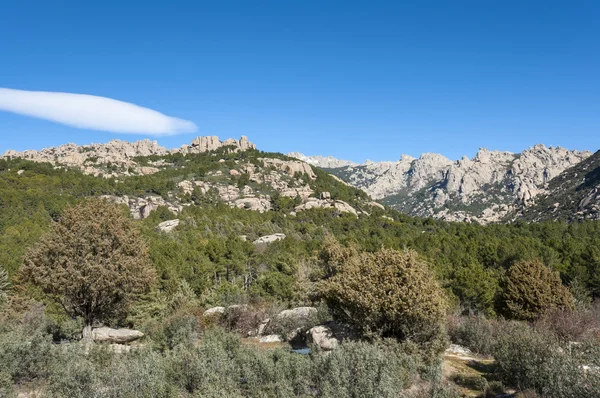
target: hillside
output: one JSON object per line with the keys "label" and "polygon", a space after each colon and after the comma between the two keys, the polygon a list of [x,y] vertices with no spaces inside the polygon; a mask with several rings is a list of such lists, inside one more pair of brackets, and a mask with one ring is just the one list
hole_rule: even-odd
{"label": "hillside", "polygon": [[562,220],[567,221],[596,220],[600,219],[600,150],[591,156],[560,174],[549,182],[547,192],[537,197],[535,205],[524,209],[516,216],[528,221]]}
{"label": "hillside", "polygon": [[8,151],[2,157],[7,160],[24,159],[39,163],[50,163],[55,169],[78,170],[85,174],[106,180],[104,195],[114,201],[128,205],[134,218],[146,218],[150,212],[164,205],[175,215],[201,197],[224,202],[230,206],[263,212],[276,207],[284,207],[289,211],[301,211],[311,208],[332,208],[357,216],[362,209],[368,210],[372,206],[366,194],[303,162],[278,154],[260,152],[246,137],[236,140],[219,141],[217,137],[197,137],[191,144],[176,149],[168,150],[148,140],[131,143],[120,141],[82,146],[71,144],[35,151],[16,152]]}
{"label": "hillside", "polygon": [[[72,386],[91,385],[78,397],[114,384],[115,376],[144,369],[159,369],[146,396],[154,396],[157,387],[168,386],[175,391],[198,391],[198,383],[181,383],[179,369],[190,369],[190,381],[200,374],[218,374],[217,380],[226,380],[213,391],[257,391],[253,396],[265,396],[258,382],[249,387],[240,374],[263,381],[265,365],[275,370],[287,365],[306,391],[327,391],[327,383],[313,380],[337,379],[340,370],[348,370],[350,387],[356,384],[354,367],[380,357],[381,369],[389,369],[391,364],[413,364],[405,371],[396,367],[393,372],[391,391],[408,388],[415,382],[427,389],[431,365],[437,373],[443,355],[445,380],[463,391],[480,390],[464,374],[481,382],[486,375],[466,371],[461,361],[472,363],[472,354],[458,359],[452,349],[444,354],[447,338],[478,351],[482,348],[452,324],[446,337],[442,312],[447,300],[451,313],[466,315],[460,322],[482,322],[471,315],[484,314],[490,325],[464,326],[476,332],[502,326],[493,319],[496,314],[506,314],[504,277],[515,264],[537,258],[557,273],[552,290],[577,281],[585,294],[600,296],[597,248],[600,244],[600,221],[492,224],[485,226],[409,216],[371,201],[367,194],[306,163],[275,153],[260,152],[249,143],[242,149],[238,140],[224,142],[205,138],[184,150],[167,150],[147,141],[132,143],[116,142],[79,147],[73,145],[22,154],[11,152],[0,161],[0,303],[0,353],[8,364],[0,373],[8,389],[69,391],[59,396],[71,396]],[[72,210],[100,202],[87,200],[102,196],[120,204],[115,210],[147,246],[147,265],[157,278],[154,289],[103,322],[103,326],[136,328],[130,333],[144,337],[140,345],[96,343],[97,351],[77,351],[82,322],[50,297],[20,282],[29,255]],[[389,329],[380,308],[397,318],[397,308],[420,308],[424,301],[418,294],[433,300],[435,334],[426,334],[418,348],[399,329]],[[510,364],[535,354],[518,350],[513,357],[496,356],[496,352],[479,352]],[[372,307],[374,316],[363,318],[349,302]],[[307,311],[315,316],[291,323],[280,314],[301,314]],[[292,349],[298,345],[316,347],[311,355],[298,355]],[[520,338],[511,323],[506,322],[508,341]],[[506,384],[494,387],[497,392],[511,391],[512,380],[505,376]],[[137,376],[113,386],[119,395]],[[273,380],[288,386],[293,383],[273,370]],[[408,276],[413,275],[417,266],[416,287],[406,289]],[[35,360],[51,358],[51,374]],[[84,220],[103,218],[106,214],[93,210]],[[88,246],[85,258],[95,258],[97,246]],[[390,384],[368,373],[363,379],[376,380],[378,386]],[[414,303],[406,307],[399,303],[404,293]],[[390,339],[372,340],[372,330]],[[239,366],[219,373],[223,363]],[[69,244],[54,249],[72,254]],[[488,342],[506,334],[481,337]],[[94,327],[95,337],[104,330],[111,328]],[[360,341],[342,341],[347,335]],[[324,283],[336,290],[323,291]],[[79,234],[70,235],[79,243]],[[539,346],[547,353],[548,344]]]}
{"label": "hillside", "polygon": [[[519,208],[533,204],[537,195],[545,191],[550,180],[566,169],[577,164],[590,156],[591,152],[569,150],[559,147],[547,147],[543,145],[537,145],[517,154],[508,152],[492,151],[483,148],[471,159],[464,157],[460,160],[453,161],[439,154],[429,153],[422,154],[418,159],[404,154],[398,162],[367,162],[361,165],[351,165],[325,169],[356,187],[365,190],[369,195],[385,204],[413,216],[430,217],[451,221],[461,221],[485,223],[499,221]],[[330,160],[328,164],[336,164]]]}

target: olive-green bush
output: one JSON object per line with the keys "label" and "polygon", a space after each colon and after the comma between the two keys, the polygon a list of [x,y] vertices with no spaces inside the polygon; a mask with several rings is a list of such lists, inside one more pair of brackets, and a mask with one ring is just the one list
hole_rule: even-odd
{"label": "olive-green bush", "polygon": [[503,295],[506,314],[512,318],[524,320],[534,320],[553,309],[574,309],[574,301],[570,292],[562,283],[559,274],[551,270],[539,260],[520,261],[511,266],[507,272]]}
{"label": "olive-green bush", "polygon": [[360,252],[353,248],[345,248],[335,242],[329,242],[324,254],[325,267],[329,269],[331,276],[320,283],[320,293],[336,317],[366,333],[370,332],[386,337],[395,337],[401,340],[411,340],[438,352],[444,349],[444,325],[447,307],[446,296],[427,264],[413,251],[401,252],[387,249],[383,249],[375,253]]}

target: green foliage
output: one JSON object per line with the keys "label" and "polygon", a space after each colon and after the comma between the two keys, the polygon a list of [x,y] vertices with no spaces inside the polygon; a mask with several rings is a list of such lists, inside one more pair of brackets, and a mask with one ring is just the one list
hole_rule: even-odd
{"label": "green foliage", "polygon": [[553,335],[538,332],[525,324],[514,323],[510,329],[499,335],[494,345],[493,354],[496,361],[496,371],[499,377],[508,385],[512,385],[522,390],[532,389],[545,397],[600,397],[600,379],[596,372],[583,372],[581,358],[570,354],[562,349]]}
{"label": "green foliage", "polygon": [[[313,288],[307,278],[318,271],[311,265],[327,234],[331,234],[345,244],[352,243],[362,250],[374,252],[383,247],[398,250],[413,249],[429,263],[462,312],[492,316],[499,311],[500,277],[508,267],[517,261],[539,258],[559,273],[566,284],[576,280],[595,297],[600,293],[600,222],[493,225],[483,226],[412,218],[395,211],[365,207],[363,194],[333,179],[320,170],[315,170],[319,178],[307,182],[315,189],[331,192],[334,198],[347,201],[371,215],[341,216],[333,210],[321,209],[300,212],[294,217],[287,214],[297,202],[287,198],[279,198],[267,189],[256,186],[257,192],[272,195],[275,210],[263,214],[232,208],[217,201],[212,193],[203,195],[196,191],[189,199],[195,206],[186,207],[179,217],[183,222],[173,234],[158,233],[154,229],[159,222],[175,216],[165,208],[157,210],[140,224],[149,243],[150,260],[158,272],[161,290],[172,292],[183,278],[198,296],[213,303],[256,295],[287,300],[304,300]],[[258,164],[261,157],[286,158],[282,155],[250,151],[236,153],[218,152],[185,156],[177,154],[139,159],[142,163],[160,160],[172,165],[153,175],[125,177],[118,180],[97,178],[69,169],[54,169],[52,165],[16,160],[0,160],[0,261],[11,276],[20,268],[25,253],[49,227],[52,220],[58,220],[66,208],[83,198],[105,194],[134,196],[178,194],[177,183],[185,179],[207,179],[210,171],[224,171],[237,161]],[[279,232],[287,234],[286,246],[261,252],[248,243],[235,243],[238,235],[246,235],[249,242],[263,235]],[[291,252],[287,259],[280,252]],[[26,170],[20,176],[15,171]],[[295,277],[299,284],[291,284]]]}
{"label": "green foliage", "polygon": [[146,245],[132,221],[123,215],[120,207],[103,200],[90,200],[67,210],[58,222],[53,225],[51,231],[43,236],[36,246],[28,252],[21,273],[23,280],[30,282],[62,306],[70,316],[82,316],[89,327],[96,321],[102,321],[123,312],[132,296],[147,291],[154,281],[154,270],[149,266]]}
{"label": "green foliage", "polygon": [[574,303],[573,298],[569,291],[562,283],[559,274],[551,270],[538,260],[516,262],[507,272],[503,297],[506,314],[511,318],[526,320],[533,320],[538,318],[549,310],[557,308],[574,309]]}
{"label": "green foliage", "polygon": [[320,284],[320,293],[337,317],[365,332],[373,332],[383,336],[393,336],[400,339],[415,341],[435,351],[441,351],[443,347],[443,327],[447,306],[445,294],[430,271],[427,264],[420,259],[415,252],[401,252],[383,249],[375,253],[357,252],[354,248],[347,249],[334,242],[329,242],[324,255],[327,268],[331,270],[332,275]]}

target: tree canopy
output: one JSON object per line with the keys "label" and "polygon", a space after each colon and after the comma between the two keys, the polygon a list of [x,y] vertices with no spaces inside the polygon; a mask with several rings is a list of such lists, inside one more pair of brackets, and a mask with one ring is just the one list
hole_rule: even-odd
{"label": "tree canopy", "polygon": [[149,261],[147,245],[131,219],[126,216],[121,208],[104,200],[95,199],[87,201],[66,210],[58,222],[54,223],[49,231],[26,254],[21,272],[22,278],[36,286],[44,293],[59,303],[70,316],[82,316],[89,331],[94,322],[102,321],[117,314],[126,307],[133,295],[146,292],[154,282],[156,275]]}

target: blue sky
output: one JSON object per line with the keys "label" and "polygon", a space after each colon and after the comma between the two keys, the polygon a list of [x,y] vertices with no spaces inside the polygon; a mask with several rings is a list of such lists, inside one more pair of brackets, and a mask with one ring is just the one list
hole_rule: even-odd
{"label": "blue sky", "polygon": [[[143,2],[106,0],[101,2],[15,1],[3,4],[0,20],[0,88],[92,94],[137,104],[196,124],[199,132],[154,138],[167,147],[177,147],[199,135],[218,135],[222,139],[247,135],[263,150],[329,155],[354,160],[394,160],[404,153],[438,152],[455,159],[464,155],[473,156],[479,147],[517,151],[538,143],[593,150],[600,149],[600,2],[594,1],[397,1],[199,1]],[[93,131],[0,111],[0,153],[7,149],[38,149],[63,143],[107,142],[112,139],[137,140],[145,136]]]}

